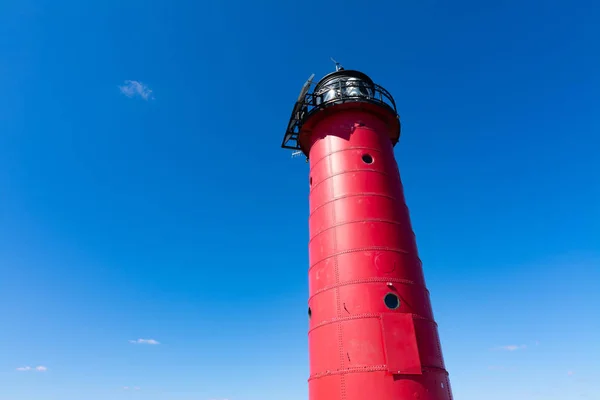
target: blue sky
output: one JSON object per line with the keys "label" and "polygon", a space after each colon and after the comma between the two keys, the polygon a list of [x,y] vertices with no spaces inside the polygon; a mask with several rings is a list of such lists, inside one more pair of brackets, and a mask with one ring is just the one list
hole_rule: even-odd
{"label": "blue sky", "polygon": [[[307,399],[307,164],[278,147],[294,101],[303,82],[313,72],[319,77],[333,70],[332,55],[348,68],[361,69],[393,93],[403,120],[403,135],[396,151],[455,396],[459,400],[593,399],[600,393],[600,294],[600,156],[600,96],[600,7],[593,1],[581,0],[576,7],[565,1],[382,1],[371,7],[355,0],[318,2],[68,1],[3,0],[0,11],[0,399],[21,400],[211,400]],[[140,83],[139,91],[119,90],[128,80]]]}

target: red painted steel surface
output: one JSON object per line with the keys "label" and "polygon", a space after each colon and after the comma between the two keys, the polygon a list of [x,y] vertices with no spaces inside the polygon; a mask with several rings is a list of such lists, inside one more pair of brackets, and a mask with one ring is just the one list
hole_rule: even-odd
{"label": "red painted steel surface", "polygon": [[[438,335],[405,201],[400,177],[389,136],[389,127],[384,118],[368,111],[368,107],[334,106],[314,119],[303,134],[309,151],[310,168],[309,269],[309,306],[310,310],[309,339],[310,365],[309,400],[452,400],[452,395],[442,356]],[[386,306],[384,299],[389,292],[399,297],[400,305],[394,310]]]}

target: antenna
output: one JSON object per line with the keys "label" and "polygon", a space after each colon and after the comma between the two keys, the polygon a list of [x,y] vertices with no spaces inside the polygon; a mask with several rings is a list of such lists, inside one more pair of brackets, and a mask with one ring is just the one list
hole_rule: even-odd
{"label": "antenna", "polygon": [[344,70],[343,66],[332,57],[330,57],[331,61],[333,61],[334,62],[336,67],[336,71],[339,71]]}
{"label": "antenna", "polygon": [[[295,158],[303,155],[303,151],[296,151],[292,153],[291,158]],[[308,156],[305,160],[307,164],[309,160],[308,158]]]}

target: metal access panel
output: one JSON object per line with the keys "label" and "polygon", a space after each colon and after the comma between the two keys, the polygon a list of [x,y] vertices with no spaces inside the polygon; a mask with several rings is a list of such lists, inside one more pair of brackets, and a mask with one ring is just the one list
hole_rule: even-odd
{"label": "metal access panel", "polygon": [[385,313],[381,317],[384,346],[388,372],[392,374],[401,374],[422,375],[422,369],[412,313]]}

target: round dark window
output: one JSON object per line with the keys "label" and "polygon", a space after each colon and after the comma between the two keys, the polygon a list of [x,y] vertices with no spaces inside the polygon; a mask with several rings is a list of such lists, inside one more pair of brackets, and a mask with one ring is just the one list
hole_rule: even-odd
{"label": "round dark window", "polygon": [[364,154],[362,157],[363,162],[367,164],[372,164],[373,162],[373,157],[369,154]]}
{"label": "round dark window", "polygon": [[310,320],[312,313],[310,306],[308,309],[308,316]]}
{"label": "round dark window", "polygon": [[400,305],[400,301],[397,295],[393,293],[389,293],[385,295],[384,300],[385,305],[390,309],[397,309]]}

